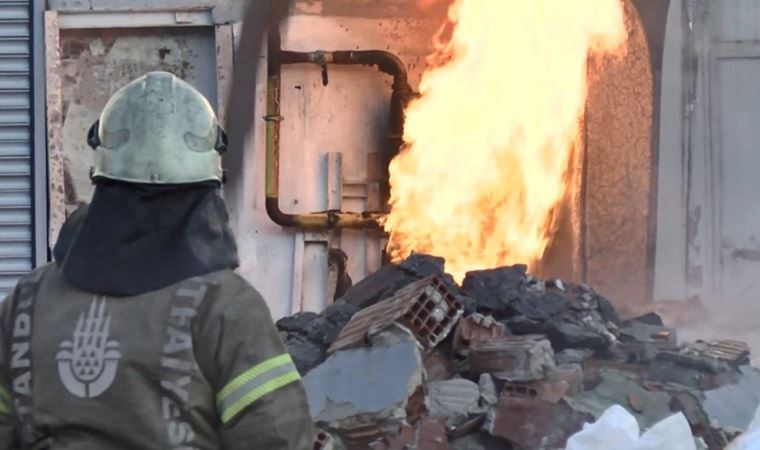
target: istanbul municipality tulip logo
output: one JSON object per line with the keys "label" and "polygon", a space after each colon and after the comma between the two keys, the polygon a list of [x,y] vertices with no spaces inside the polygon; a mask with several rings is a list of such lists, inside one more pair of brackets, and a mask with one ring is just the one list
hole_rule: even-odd
{"label": "istanbul municipality tulip logo", "polygon": [[73,340],[62,342],[57,356],[59,377],[66,388],[71,394],[81,398],[94,398],[106,391],[114,381],[121,356],[118,342],[114,340],[109,340],[110,315],[106,315],[106,298],[94,299],[86,316],[82,311],[73,334]]}

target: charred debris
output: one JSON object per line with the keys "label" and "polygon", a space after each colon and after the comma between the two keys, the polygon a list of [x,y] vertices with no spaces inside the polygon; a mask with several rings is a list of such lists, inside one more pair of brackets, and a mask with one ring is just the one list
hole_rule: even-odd
{"label": "charred debris", "polygon": [[415,254],[398,265],[389,265],[358,283],[320,314],[305,312],[279,320],[277,326],[304,378],[312,414],[319,429],[314,449],[439,450],[517,449],[522,450],[563,449],[568,438],[615,403],[626,408],[645,429],[676,412],[684,412],[701,447],[713,450],[723,449],[750,422],[760,400],[760,371],[749,366],[749,348],[745,343],[730,341],[679,343],[675,332],[654,314],[627,321],[620,320],[612,304],[589,286],[532,278],[521,265],[469,273],[460,288],[445,271],[443,259]]}

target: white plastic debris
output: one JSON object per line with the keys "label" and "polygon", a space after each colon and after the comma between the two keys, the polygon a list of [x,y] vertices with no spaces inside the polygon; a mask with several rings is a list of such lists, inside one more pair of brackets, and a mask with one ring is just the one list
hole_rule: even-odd
{"label": "white plastic debris", "polygon": [[760,408],[758,408],[753,421],[750,425],[747,432],[737,438],[726,450],[760,450]]}
{"label": "white plastic debris", "polygon": [[658,423],[642,435],[636,418],[621,406],[616,405],[609,408],[594,424],[586,424],[583,429],[568,440],[566,450],[664,450],[696,450],[695,444],[688,421],[681,412]]}
{"label": "white plastic debris", "polygon": [[634,442],[639,439],[640,430],[637,420],[621,406],[615,405],[607,410],[597,421],[591,424],[586,424],[581,431],[570,437],[567,443],[566,450],[604,450],[613,448],[617,449]]}

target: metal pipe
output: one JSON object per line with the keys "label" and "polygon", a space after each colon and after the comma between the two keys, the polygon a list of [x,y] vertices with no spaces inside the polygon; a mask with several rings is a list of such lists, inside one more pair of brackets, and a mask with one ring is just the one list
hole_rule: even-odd
{"label": "metal pipe", "polygon": [[[323,66],[325,83],[327,81],[326,64],[345,65],[362,65],[375,66],[382,72],[393,76],[393,93],[391,103],[391,137],[400,141],[403,131],[403,111],[406,103],[415,95],[408,83],[407,73],[403,63],[398,57],[388,52],[380,51],[290,52],[281,50],[279,33],[272,32],[269,40],[266,124],[266,210],[271,220],[280,226],[307,229],[334,229],[341,228],[364,229],[380,228],[379,220],[385,215],[381,212],[371,212],[357,213],[337,211],[329,211],[299,214],[284,213],[279,207],[279,155],[281,111],[280,105],[281,87],[281,66],[287,64],[309,63]],[[389,152],[387,163],[398,150],[398,145]]]}

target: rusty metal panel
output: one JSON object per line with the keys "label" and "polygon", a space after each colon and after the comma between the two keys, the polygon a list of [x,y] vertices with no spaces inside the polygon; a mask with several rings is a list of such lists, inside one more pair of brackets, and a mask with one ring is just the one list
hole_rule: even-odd
{"label": "rusty metal panel", "polygon": [[400,290],[392,297],[363,310],[354,316],[329,349],[329,352],[360,346],[367,342],[368,337],[394,324],[398,324],[410,330],[425,349],[431,349],[438,345],[451,331],[463,312],[463,306],[439,278],[432,276],[415,282]]}

